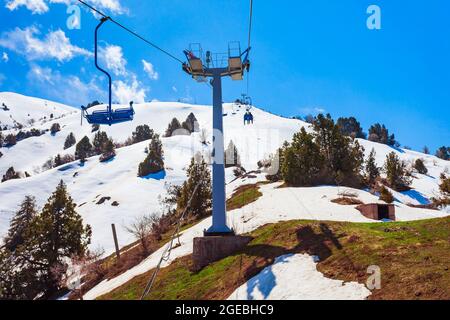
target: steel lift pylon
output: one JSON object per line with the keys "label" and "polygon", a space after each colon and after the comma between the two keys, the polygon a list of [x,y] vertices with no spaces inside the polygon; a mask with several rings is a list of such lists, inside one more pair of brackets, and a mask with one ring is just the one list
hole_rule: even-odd
{"label": "steel lift pylon", "polygon": [[[197,43],[197,50],[193,50],[191,45],[189,50],[184,51],[188,62],[183,64],[182,69],[199,82],[205,82],[209,80],[213,90],[213,170],[212,174],[213,200],[212,226],[207,230],[205,230],[205,236],[229,235],[233,235],[234,231],[227,226],[226,217],[225,169],[224,162],[223,116],[222,95],[222,77],[230,77],[234,80],[242,80],[245,71],[249,72],[250,64],[248,58],[250,47],[241,53],[239,42],[231,42],[228,48],[228,55],[225,54],[213,56],[208,50],[204,64],[201,46]],[[222,65],[226,62],[225,66]]]}

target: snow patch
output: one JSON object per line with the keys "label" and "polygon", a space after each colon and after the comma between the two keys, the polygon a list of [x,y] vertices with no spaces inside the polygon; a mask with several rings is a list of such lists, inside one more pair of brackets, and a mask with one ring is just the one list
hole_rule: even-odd
{"label": "snow patch", "polygon": [[235,291],[227,300],[362,300],[367,298],[371,293],[364,285],[356,282],[345,282],[327,278],[317,270],[317,258],[306,254],[292,254],[279,257],[275,260],[274,264],[266,268]]}

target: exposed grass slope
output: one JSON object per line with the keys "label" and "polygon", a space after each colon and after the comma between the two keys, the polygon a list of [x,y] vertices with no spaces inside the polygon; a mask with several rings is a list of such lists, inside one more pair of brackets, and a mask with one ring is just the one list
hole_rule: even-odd
{"label": "exposed grass slope", "polygon": [[[382,270],[382,289],[373,291],[369,299],[450,299],[450,217],[441,219],[407,222],[362,224],[358,223],[291,221],[264,226],[250,234],[255,239],[240,252],[214,263],[197,273],[190,272],[191,256],[178,259],[168,267],[161,270],[148,299],[226,299],[234,290],[274,261],[276,257],[290,253],[307,253],[319,256],[321,260],[317,268],[329,278],[365,283],[369,275],[366,272],[368,265],[378,265]],[[134,279],[99,299],[138,299],[153,270]]]}
{"label": "exposed grass slope", "polygon": [[229,211],[241,208],[251,203],[256,201],[262,194],[259,190],[258,184],[249,184],[247,185],[243,185],[236,189],[231,198],[227,200],[227,211]]}

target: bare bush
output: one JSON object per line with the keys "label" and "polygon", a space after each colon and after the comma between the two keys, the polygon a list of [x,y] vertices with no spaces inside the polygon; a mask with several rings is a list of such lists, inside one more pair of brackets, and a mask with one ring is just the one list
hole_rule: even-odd
{"label": "bare bush", "polygon": [[149,250],[149,241],[152,234],[152,225],[154,221],[154,217],[155,213],[150,215],[144,215],[140,217],[135,218],[134,222],[132,222],[129,226],[125,227],[126,231],[133,235],[140,243],[142,247],[143,253],[144,255],[148,254]]}

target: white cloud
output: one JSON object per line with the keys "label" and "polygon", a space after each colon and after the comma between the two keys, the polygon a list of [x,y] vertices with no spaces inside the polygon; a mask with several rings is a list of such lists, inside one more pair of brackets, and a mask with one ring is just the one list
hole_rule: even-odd
{"label": "white cloud", "polygon": [[[73,0],[8,0],[5,7],[11,11],[15,10],[23,6],[34,14],[43,14],[49,11],[49,4],[64,4],[77,3]],[[120,0],[91,0],[89,3],[98,9],[102,10],[106,10],[112,13],[119,14],[123,14],[129,11],[121,5]]]}
{"label": "white cloud", "polygon": [[130,81],[131,82],[126,82],[119,80],[113,82],[113,91],[114,99],[118,101],[121,104],[127,104],[131,101],[134,101],[136,103],[141,103],[145,102],[147,89],[143,88],[141,83],[137,79],[134,75]]}
{"label": "white cloud", "polygon": [[326,109],[325,109],[321,107],[304,107],[306,108],[301,108],[300,110],[303,115],[308,115],[310,114],[315,115],[320,114],[324,114],[327,112]]}
{"label": "white cloud", "polygon": [[113,45],[109,45],[104,48],[100,48],[100,57],[106,65],[107,69],[112,71],[115,75],[120,75],[124,76],[127,75],[126,68],[127,61],[123,58],[123,51],[121,47]]}
{"label": "white cloud", "polygon": [[50,98],[74,106],[84,105],[93,100],[102,100],[106,99],[106,93],[98,87],[95,82],[98,78],[95,78],[88,83],[84,82],[76,76],[70,75],[63,75],[59,72],[47,67],[41,67],[37,65],[32,65],[27,77],[30,83],[30,85],[40,90],[44,96],[45,94]]}
{"label": "white cloud", "polygon": [[44,0],[11,0],[6,3],[6,8],[10,10],[11,11],[15,10],[22,6],[24,6],[34,14],[42,14],[48,11],[49,10],[48,6]]}
{"label": "white cloud", "polygon": [[174,93],[178,92],[178,91],[177,87],[173,86],[172,87],[173,92],[176,92]]}
{"label": "white cloud", "polygon": [[46,34],[44,38],[40,38],[36,37],[41,33],[36,26],[31,26],[24,29],[16,28],[14,30],[3,33],[0,39],[0,46],[7,48],[17,53],[25,56],[29,60],[35,60],[56,59],[61,62],[70,60],[76,56],[81,55],[86,56],[90,56],[93,54],[87,50],[71,44],[70,40],[61,29]]}
{"label": "white cloud", "polygon": [[153,64],[143,59],[142,61],[144,70],[147,74],[150,79],[154,80],[158,80],[159,76],[158,72],[155,71],[154,68]]}
{"label": "white cloud", "polygon": [[2,60],[6,63],[9,61],[9,57],[7,53],[5,52],[3,52],[2,56]]}
{"label": "white cloud", "polygon": [[91,0],[90,2],[94,7],[102,9],[105,9],[113,13],[120,14],[126,13],[128,10],[123,7],[120,2],[120,0]]}
{"label": "white cloud", "polygon": [[[39,66],[36,65],[32,66],[28,74],[28,79],[31,80],[36,80],[39,82],[45,82],[51,85],[55,84],[53,80],[54,77],[53,70],[49,68],[42,68]],[[56,76],[59,80],[60,76],[60,75]]]}

